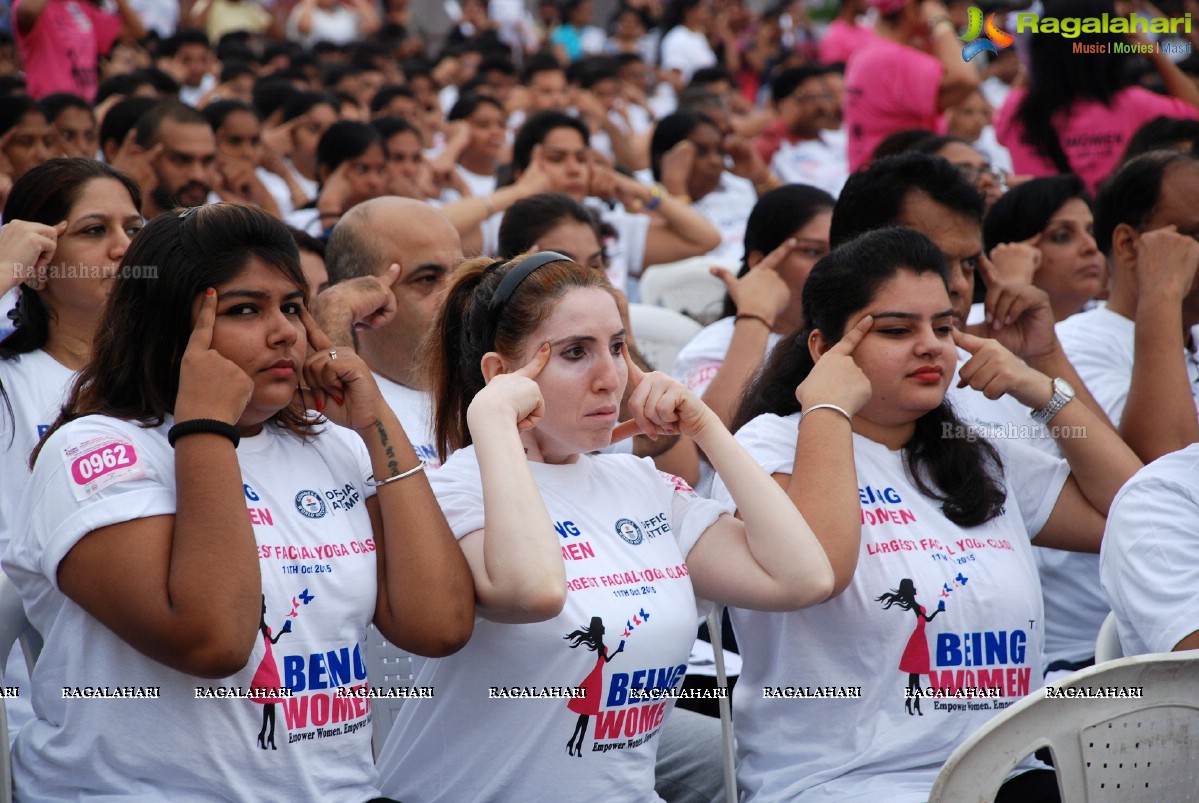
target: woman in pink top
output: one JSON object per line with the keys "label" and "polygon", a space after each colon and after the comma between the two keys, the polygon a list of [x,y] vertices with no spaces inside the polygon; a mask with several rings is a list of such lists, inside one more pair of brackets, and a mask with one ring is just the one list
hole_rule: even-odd
{"label": "woman in pink top", "polygon": [[[1116,35],[1086,34],[1071,40],[1056,34],[1034,34],[1031,38],[1031,58],[1028,86],[1011,90],[994,123],[999,142],[1010,150],[1015,174],[1045,176],[1071,172],[1081,176],[1091,193],[1117,166],[1131,136],[1146,122],[1158,116],[1199,118],[1199,90],[1163,52],[1146,54],[1172,97],[1166,97],[1129,84],[1128,55],[1109,52]],[[1046,4],[1046,16],[1075,17],[1116,14],[1111,0],[1061,0]],[[1078,45],[1103,45],[1104,53],[1075,54],[1072,49]]]}
{"label": "woman in pink top", "polygon": [[[875,147],[890,134],[907,129],[938,130],[940,114],[964,99],[980,83],[976,67],[961,60],[961,42],[944,6],[936,0],[868,0],[879,12],[874,38],[849,60],[845,80],[845,121],[848,133],[848,158],[850,170],[855,170],[868,160]],[[924,49],[919,49],[908,44],[915,40],[924,41]]]}

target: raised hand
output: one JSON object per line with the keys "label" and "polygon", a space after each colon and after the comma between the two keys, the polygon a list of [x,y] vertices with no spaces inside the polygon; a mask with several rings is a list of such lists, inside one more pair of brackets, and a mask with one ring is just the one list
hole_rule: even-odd
{"label": "raised hand", "polygon": [[22,220],[10,220],[0,228],[0,264],[12,266],[11,272],[5,271],[0,277],[0,296],[22,281],[32,289],[39,290],[44,287],[48,276],[47,266],[57,249],[57,240],[66,230],[67,222],[63,221],[54,226]]}
{"label": "raised hand", "polygon": [[1194,238],[1178,233],[1176,226],[1170,225],[1142,234],[1136,242],[1136,272],[1138,300],[1156,294],[1163,298],[1178,300],[1187,295],[1193,283],[1199,263],[1199,243]]}
{"label": "raised hand", "polygon": [[796,397],[802,408],[810,408],[817,404],[834,404],[853,416],[871,400],[872,390],[869,380],[853,360],[853,351],[870,330],[873,323],[872,316],[867,315],[846,331],[841,340],[825,351],[816,362],[814,368],[796,389]]}
{"label": "raised hand", "polygon": [[216,291],[210,287],[202,297],[197,318],[182,358],[174,415],[177,422],[200,418],[215,419],[235,426],[250,400],[254,389],[253,380],[244,370],[211,347],[218,302]]}
{"label": "raised hand", "polygon": [[988,287],[987,296],[984,303],[986,314],[984,323],[967,326],[964,331],[984,337],[996,338],[1007,349],[1026,360],[1046,355],[1056,347],[1055,321],[1048,294],[1030,283],[1002,276],[986,257],[979,259],[979,269]]}
{"label": "raised hand", "polygon": [[756,264],[742,277],[738,278],[729,270],[718,267],[710,267],[710,272],[724,283],[738,314],[754,315],[773,325],[778,315],[786,309],[790,302],[791,290],[778,272],[778,268],[797,246],[797,241],[790,237]]}
{"label": "raised hand", "polygon": [[378,410],[384,403],[373,376],[363,360],[349,346],[333,344],[306,308],[301,316],[311,351],[304,364],[303,373],[304,384],[298,390],[306,406],[310,398],[314,408],[336,424],[359,430],[369,427],[379,420]]}
{"label": "raised hand", "polygon": [[694,166],[696,155],[696,146],[687,139],[679,142],[662,155],[660,162],[660,168],[661,182],[672,194],[679,195],[687,194],[688,181]]}
{"label": "raised hand", "polygon": [[973,356],[959,368],[959,388],[970,386],[993,401],[1008,393],[1026,406],[1035,409],[1043,408],[1052,395],[1052,379],[1032,368],[996,340],[977,336],[955,329],[953,335],[955,343]]}
{"label": "raised hand", "polygon": [[990,288],[994,278],[1007,282],[1017,282],[1023,284],[1032,284],[1035,273],[1041,265],[1042,255],[1038,247],[1041,237],[1039,233],[1026,241],[997,244],[990,252],[990,262],[991,276],[987,276],[988,270],[984,269],[984,279]]}
{"label": "raised hand", "polygon": [[544,414],[544,398],[535,380],[548,363],[551,355],[550,343],[544,343],[529,363],[510,373],[501,373],[493,376],[486,386],[476,394],[468,409],[468,417],[473,431],[475,418],[481,413],[488,419],[499,421],[514,421],[519,431],[527,431],[537,426]]}
{"label": "raised hand", "polygon": [[157,187],[158,181],[154,163],[164,148],[164,143],[158,143],[147,150],[136,143],[136,129],[132,129],[124,139],[113,161],[113,167],[127,174],[135,180],[142,192],[143,197],[147,196]]}
{"label": "raised hand", "polygon": [[351,345],[353,341],[351,331],[363,331],[377,328],[386,324],[394,318],[397,311],[397,304],[392,287],[401,272],[401,266],[394,262],[381,277],[369,276],[359,277],[334,284],[314,297],[311,303],[312,313],[320,328],[331,336],[338,344]]}
{"label": "raised hand", "polygon": [[631,420],[619,424],[613,431],[612,442],[617,442],[627,437],[644,434],[655,440],[660,435],[683,435],[695,439],[710,420],[720,421],[705,404],[680,382],[660,371],[644,372],[631,360],[626,344],[621,350],[628,369],[629,386],[633,389],[626,404]]}

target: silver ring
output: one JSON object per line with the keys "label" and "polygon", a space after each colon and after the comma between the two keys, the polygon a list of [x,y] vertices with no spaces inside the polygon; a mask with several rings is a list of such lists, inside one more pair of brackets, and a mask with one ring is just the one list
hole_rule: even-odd
{"label": "silver ring", "polygon": [[329,354],[331,360],[336,360],[337,358],[337,353],[336,349],[330,349]]}

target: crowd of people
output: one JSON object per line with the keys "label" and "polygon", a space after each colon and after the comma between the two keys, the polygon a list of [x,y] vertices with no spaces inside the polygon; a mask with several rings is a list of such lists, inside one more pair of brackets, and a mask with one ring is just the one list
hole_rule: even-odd
{"label": "crowd of people", "polygon": [[[968,4],[935,0],[842,0],[820,13],[801,0],[755,12],[732,0],[625,0],[603,21],[588,0],[447,3],[453,28],[435,38],[402,0],[119,0],[108,10],[84,0],[15,0],[0,51],[0,559],[44,645],[30,676],[18,647],[4,671],[15,799],[439,801],[725,800],[720,720],[678,706],[701,619],[726,607],[741,668],[731,703],[740,799],[758,801],[924,800],[952,750],[1009,704],[1095,661],[1095,636],[1111,614],[1126,654],[1198,649],[1199,543],[1190,531],[1199,476],[1199,84],[1188,38],[1131,54],[1150,32],[1021,35],[978,60],[962,52]],[[635,323],[643,276],[699,259],[727,291],[721,308],[667,366],[643,356]],[[993,797],[1005,802],[1059,800],[1051,756],[1026,757]],[[1043,15],[1179,15],[1182,3],[1045,0]],[[392,686],[369,673],[368,628],[415,658],[410,685]],[[385,739],[374,740],[375,706],[404,699]]]}

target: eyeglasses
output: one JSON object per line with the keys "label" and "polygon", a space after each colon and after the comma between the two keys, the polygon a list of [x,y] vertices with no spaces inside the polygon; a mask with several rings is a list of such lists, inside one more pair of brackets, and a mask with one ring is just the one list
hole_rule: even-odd
{"label": "eyeglasses", "polygon": [[974,165],[955,163],[954,166],[966,181],[973,186],[977,185],[984,176],[989,176],[1001,188],[1006,188],[1008,175],[1005,171],[994,168],[989,165]]}
{"label": "eyeglasses", "polygon": [[832,102],[836,99],[833,94],[825,92],[826,93],[794,94],[789,97],[799,103],[822,102]]}

